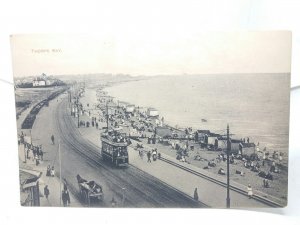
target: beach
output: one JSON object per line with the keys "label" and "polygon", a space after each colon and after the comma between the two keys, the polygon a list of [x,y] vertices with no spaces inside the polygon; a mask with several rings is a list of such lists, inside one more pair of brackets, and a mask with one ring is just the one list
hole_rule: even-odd
{"label": "beach", "polygon": [[[227,74],[223,75],[207,75],[191,76],[187,80],[185,76],[169,76],[154,77],[150,79],[116,84],[110,87],[104,89],[108,94],[118,100],[128,102],[137,106],[144,107],[153,107],[159,110],[160,116],[165,118],[165,122],[173,127],[177,126],[182,128],[189,127],[196,129],[208,129],[217,133],[224,133],[228,123],[235,138],[239,139],[249,137],[252,142],[259,143],[262,148],[266,147],[270,151],[280,151],[285,153],[284,157],[287,161],[288,155],[288,150],[289,96],[287,95],[289,86],[289,76],[285,74]],[[203,118],[207,122],[201,122]]]}
{"label": "beach", "polygon": [[[282,130],[279,133],[266,135],[267,131],[262,131],[258,134],[250,136],[250,140],[255,143],[261,153],[266,152],[271,154],[263,164],[262,153],[256,162],[259,166],[259,170],[268,173],[273,161],[280,169],[280,173],[272,173],[273,180],[270,180],[269,187],[264,187],[264,179],[258,176],[258,172],[251,171],[251,168],[246,168],[243,160],[234,160],[234,163],[230,164],[230,176],[232,181],[245,185],[251,184],[254,190],[285,200],[287,199],[287,191],[288,171],[287,167],[288,161],[288,144],[285,132],[287,130]],[[191,140],[186,143],[193,146],[193,150],[189,149],[185,157],[186,162],[180,162],[191,164],[217,175],[220,168],[226,170],[226,161],[219,160],[219,156],[221,152],[215,151],[210,151],[206,148],[201,147],[201,145]],[[145,108],[149,100],[140,105],[136,103],[147,98],[143,98],[143,93],[140,92],[139,81],[135,81],[109,87],[102,90],[113,99],[114,105],[121,101],[127,101],[128,104],[134,104],[136,108]],[[210,122],[205,122],[201,121],[194,124],[187,122],[188,119],[179,119],[177,125],[171,117],[171,120],[164,114],[159,114],[166,120],[164,125],[168,125],[172,129],[178,128],[183,131],[187,126],[194,130],[203,128],[226,133],[226,123],[223,128],[215,125],[210,129],[210,125],[216,120],[212,120],[207,116],[200,116],[205,118]],[[175,158],[178,156],[178,152],[172,146],[172,141],[167,144],[163,142],[153,144],[149,144],[148,139],[139,139],[146,149],[156,149],[160,152]],[[122,95],[121,98],[116,97],[116,89],[121,92],[125,88],[130,89],[130,84],[135,86],[135,92],[139,92],[139,95],[135,95],[134,101],[128,101],[132,99],[126,98],[126,94]],[[230,126],[234,133],[234,137],[238,138],[246,136],[247,132],[241,133],[236,132],[237,128],[232,119]],[[283,121],[276,121],[271,117],[270,123],[278,122],[280,124],[275,125],[277,131],[283,127]],[[284,110],[279,109],[280,113],[277,114],[277,120],[287,120],[283,114]],[[278,157],[272,158],[273,151],[280,152],[283,156],[279,163]],[[272,128],[275,124],[267,124],[268,121],[263,121],[259,128],[271,126]],[[241,131],[252,131],[249,133],[256,131],[251,127],[243,128],[238,129]],[[129,121],[137,121],[141,119],[136,113],[136,116],[131,117]],[[285,103],[273,106],[267,106],[273,110],[277,107],[284,107]],[[153,132],[143,132],[146,136],[153,135]],[[217,164],[212,167],[207,164],[212,161]],[[160,113],[163,111],[154,104]],[[187,141],[179,141],[180,144],[185,144]],[[237,171],[244,173],[242,177]],[[243,124],[236,119],[240,126]],[[187,121],[186,126],[182,123]],[[149,108],[154,105],[147,105]],[[247,124],[252,124],[249,120]],[[182,118],[184,113],[181,111]],[[273,143],[270,141],[277,140]],[[249,105],[252,105],[250,100]],[[261,134],[265,132],[265,135]]]}

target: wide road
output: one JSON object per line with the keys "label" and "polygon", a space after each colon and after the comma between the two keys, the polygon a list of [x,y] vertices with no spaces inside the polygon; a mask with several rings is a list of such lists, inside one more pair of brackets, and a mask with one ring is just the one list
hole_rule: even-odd
{"label": "wide road", "polygon": [[54,126],[55,132],[60,140],[62,159],[62,171],[63,177],[67,179],[70,190],[74,192],[78,191],[77,184],[75,177],[78,174],[87,179],[92,179],[102,184],[105,195],[105,200],[101,205],[106,207],[110,205],[110,202],[113,196],[120,203],[119,206],[132,207],[205,207],[205,205],[195,201],[190,197],[162,182],[156,178],[134,167],[129,166],[122,169],[112,167],[101,160],[99,153],[99,147],[84,139],[79,132],[73,119],[69,114],[67,98],[64,97],[50,107],[55,107],[51,115],[55,121]]}

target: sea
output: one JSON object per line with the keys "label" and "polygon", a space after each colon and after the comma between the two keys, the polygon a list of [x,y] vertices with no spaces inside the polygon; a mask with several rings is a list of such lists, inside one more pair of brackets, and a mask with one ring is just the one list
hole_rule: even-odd
{"label": "sea", "polygon": [[290,91],[290,74],[220,74],[214,75],[208,74],[206,75],[159,76],[152,77],[142,80],[122,83],[109,87],[105,89],[109,95],[114,97],[119,100],[128,102],[140,107],[154,107],[159,111],[160,117],[164,116],[164,121],[170,125],[180,128],[192,127],[194,129],[209,130],[216,133],[222,134],[226,134],[226,128],[228,123],[233,139],[249,138],[250,142],[259,143],[261,149],[265,147],[271,152],[278,151],[285,153],[286,158],[288,154],[289,117]]}

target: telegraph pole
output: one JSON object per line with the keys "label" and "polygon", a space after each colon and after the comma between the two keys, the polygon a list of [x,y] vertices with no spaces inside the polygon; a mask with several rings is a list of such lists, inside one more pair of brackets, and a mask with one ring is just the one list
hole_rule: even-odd
{"label": "telegraph pole", "polygon": [[77,108],[78,122],[78,129],[80,127],[79,114],[80,113],[79,110],[79,97],[77,97]]}
{"label": "telegraph pole", "polygon": [[108,125],[109,127],[108,123],[109,125],[108,119],[109,121],[108,110],[108,102],[106,102],[106,117],[107,129],[107,133],[109,128]]}
{"label": "telegraph pole", "polygon": [[229,160],[231,148],[231,146],[229,134],[229,126],[227,123],[227,190],[226,207],[229,208],[230,208],[230,187],[229,170]]}

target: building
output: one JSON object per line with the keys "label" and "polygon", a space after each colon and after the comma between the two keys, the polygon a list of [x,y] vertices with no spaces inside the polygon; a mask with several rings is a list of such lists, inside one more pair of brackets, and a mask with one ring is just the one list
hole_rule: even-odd
{"label": "building", "polygon": [[50,86],[54,84],[54,80],[50,79],[49,80],[49,76],[48,78],[47,75],[43,73],[43,74],[33,79],[32,84],[33,87],[41,87]]}
{"label": "building", "polygon": [[33,84],[33,87],[42,87],[46,86],[46,81],[37,79],[35,80],[34,80],[32,84]]}
{"label": "building", "polygon": [[40,195],[39,184],[39,180],[42,174],[42,172],[35,171],[33,170],[23,169],[19,169],[20,183],[20,202],[22,206],[40,206]]}
{"label": "building", "polygon": [[151,117],[158,117],[159,115],[159,114],[158,110],[157,110],[153,108],[148,108],[147,113],[148,116]]}

